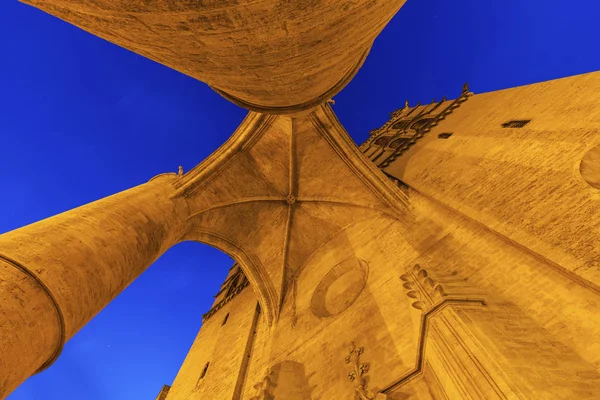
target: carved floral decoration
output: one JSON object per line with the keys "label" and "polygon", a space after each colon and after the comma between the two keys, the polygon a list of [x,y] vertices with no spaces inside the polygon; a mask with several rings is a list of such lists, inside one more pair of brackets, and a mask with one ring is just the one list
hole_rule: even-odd
{"label": "carved floral decoration", "polygon": [[380,393],[375,394],[371,391],[367,389],[367,384],[366,375],[369,371],[370,367],[369,363],[361,362],[360,358],[364,351],[364,347],[356,347],[355,343],[351,341],[349,354],[345,359],[345,364],[352,364],[352,369],[348,374],[348,379],[352,382],[356,382],[357,385],[355,389],[355,400],[384,400],[388,397]]}
{"label": "carved floral decoration", "polygon": [[446,295],[443,286],[430,277],[427,271],[418,264],[416,263],[408,273],[401,275],[400,279],[404,282],[402,287],[406,290],[406,294],[412,301],[412,307],[421,311],[426,312],[442,301]]}
{"label": "carved floral decoration", "polygon": [[273,400],[275,399],[274,395],[272,391],[276,385],[274,381],[274,372],[270,371],[263,379],[263,380],[258,383],[254,385],[254,390],[255,388],[257,394],[253,397],[248,400]]}

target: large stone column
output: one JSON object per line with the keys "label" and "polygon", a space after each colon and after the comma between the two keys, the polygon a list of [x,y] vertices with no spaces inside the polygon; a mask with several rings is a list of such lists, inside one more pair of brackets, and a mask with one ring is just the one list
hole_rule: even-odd
{"label": "large stone column", "polygon": [[312,108],[334,96],[349,83],[362,65],[376,37],[406,0],[385,1],[365,0],[239,1],[235,0],[203,1],[57,0],[21,0],[26,3],[52,14],[93,34],[208,84],[225,98],[249,110],[274,114],[288,114]]}
{"label": "large stone column", "polygon": [[44,369],[56,360],[65,342],[69,339],[161,255],[181,238],[188,207],[183,199],[173,200],[169,198],[176,175],[160,175],[145,184],[4,234],[0,236],[0,398],[4,398],[33,373]]}

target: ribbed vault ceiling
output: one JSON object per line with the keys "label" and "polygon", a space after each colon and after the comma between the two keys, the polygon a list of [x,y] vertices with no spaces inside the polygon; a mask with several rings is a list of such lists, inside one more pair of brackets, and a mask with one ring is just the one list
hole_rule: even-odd
{"label": "ribbed vault ceiling", "polygon": [[186,239],[208,243],[229,253],[240,263],[271,319],[276,319],[289,285],[301,271],[307,259],[329,240],[347,226],[359,220],[385,214],[393,218],[404,218],[406,201],[403,194],[360,153],[340,124],[328,105],[320,107],[310,114],[297,118],[250,113],[229,141],[210,157],[181,179],[176,196],[184,196],[189,204],[191,215]]}

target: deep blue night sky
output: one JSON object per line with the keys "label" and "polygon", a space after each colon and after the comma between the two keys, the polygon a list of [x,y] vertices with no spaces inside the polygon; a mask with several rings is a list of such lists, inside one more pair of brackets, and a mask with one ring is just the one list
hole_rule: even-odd
{"label": "deep blue night sky", "polygon": [[[0,188],[0,234],[145,182],[158,173],[177,170],[178,164],[188,171],[221,145],[240,123],[246,112],[212,92],[206,85],[93,36],[15,0],[5,0],[0,3]],[[592,0],[565,1],[519,0],[409,0],[375,43],[368,60],[353,82],[336,97],[334,109],[352,137],[359,143],[367,139],[368,131],[386,123],[389,112],[401,107],[408,98],[411,104],[456,97],[467,80],[473,92],[480,93],[582,73],[600,70],[600,54],[597,43],[600,2]],[[196,243],[185,243],[173,248],[88,324],[66,346],[60,359],[48,370],[27,380],[8,400],[153,400],[163,384],[171,384],[201,325],[201,315],[207,311],[233,260],[216,249]]]}

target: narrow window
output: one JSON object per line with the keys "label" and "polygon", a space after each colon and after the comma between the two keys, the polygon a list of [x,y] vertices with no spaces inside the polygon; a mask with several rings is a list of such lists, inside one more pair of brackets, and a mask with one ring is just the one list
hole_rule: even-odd
{"label": "narrow window", "polygon": [[442,133],[438,134],[438,138],[441,139],[447,139],[452,136],[452,133],[446,132],[447,133]]}
{"label": "narrow window", "polygon": [[531,120],[512,120],[502,124],[502,127],[505,128],[521,128],[528,124]]}
{"label": "narrow window", "polygon": [[209,366],[209,362],[207,362],[203,369],[201,374],[200,379],[203,379],[205,376],[207,372]]}
{"label": "narrow window", "polygon": [[222,326],[226,324],[229,316],[229,313],[227,313],[222,323]]}

